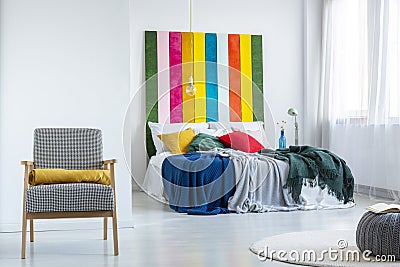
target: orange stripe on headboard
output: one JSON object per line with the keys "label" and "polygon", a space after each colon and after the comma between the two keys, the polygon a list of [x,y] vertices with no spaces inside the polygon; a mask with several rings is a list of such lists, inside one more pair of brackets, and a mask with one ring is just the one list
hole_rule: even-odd
{"label": "orange stripe on headboard", "polygon": [[240,122],[242,120],[241,95],[241,86],[240,63],[240,34],[228,34],[228,45],[229,71],[229,92],[230,114],[230,121],[236,121]]}

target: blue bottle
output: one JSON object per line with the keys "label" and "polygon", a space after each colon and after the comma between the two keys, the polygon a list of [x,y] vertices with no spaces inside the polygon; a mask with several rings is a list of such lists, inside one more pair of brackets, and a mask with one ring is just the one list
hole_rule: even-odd
{"label": "blue bottle", "polygon": [[284,130],[281,130],[281,135],[279,139],[279,149],[283,149],[286,148],[286,138],[284,134]]}

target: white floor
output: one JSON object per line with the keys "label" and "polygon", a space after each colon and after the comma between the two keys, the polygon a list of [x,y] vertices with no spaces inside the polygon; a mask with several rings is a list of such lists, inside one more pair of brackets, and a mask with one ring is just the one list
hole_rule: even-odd
{"label": "white floor", "polygon": [[[119,231],[120,256],[113,257],[111,234],[108,241],[102,241],[102,231],[98,223],[95,229],[79,229],[76,223],[61,226],[65,231],[54,229],[54,221],[47,229],[52,229],[35,233],[35,242],[28,244],[26,261],[19,259],[20,253],[20,233],[0,233],[0,267],[29,266],[67,266],[71,267],[75,265],[90,266],[221,266],[292,266],[281,263],[267,261],[262,263],[248,249],[249,245],[253,242],[268,236],[295,231],[334,229],[355,229],[358,221],[367,206],[375,202],[364,196],[356,196],[357,207],[343,210],[332,210],[281,212],[260,214],[235,214],[212,216],[192,216],[175,213],[165,206],[147,197],[144,193],[134,192],[133,205],[133,220],[134,228],[124,226],[123,222]],[[41,221],[40,229],[46,229],[46,225],[46,221]]]}

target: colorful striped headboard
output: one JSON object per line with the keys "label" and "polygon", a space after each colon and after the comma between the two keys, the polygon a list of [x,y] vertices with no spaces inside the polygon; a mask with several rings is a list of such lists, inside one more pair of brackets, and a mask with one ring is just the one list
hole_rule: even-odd
{"label": "colorful striped headboard", "polygon": [[[188,32],[145,31],[145,64],[146,86],[146,115],[147,121],[168,123],[223,121],[264,121],[263,74],[262,35],[230,34]],[[146,126],[147,151],[149,156],[154,155],[154,147],[148,126]],[[194,83],[197,89],[196,94],[192,96],[185,93],[191,75],[193,75]]]}

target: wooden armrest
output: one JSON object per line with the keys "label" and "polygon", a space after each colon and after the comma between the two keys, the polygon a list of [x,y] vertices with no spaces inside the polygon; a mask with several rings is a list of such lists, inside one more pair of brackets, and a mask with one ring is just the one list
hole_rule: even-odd
{"label": "wooden armrest", "polygon": [[21,165],[23,165],[34,166],[34,162],[32,161],[21,161],[21,163],[20,161]]}
{"label": "wooden armrest", "polygon": [[110,159],[108,160],[103,160],[103,164],[117,163],[117,159]]}

